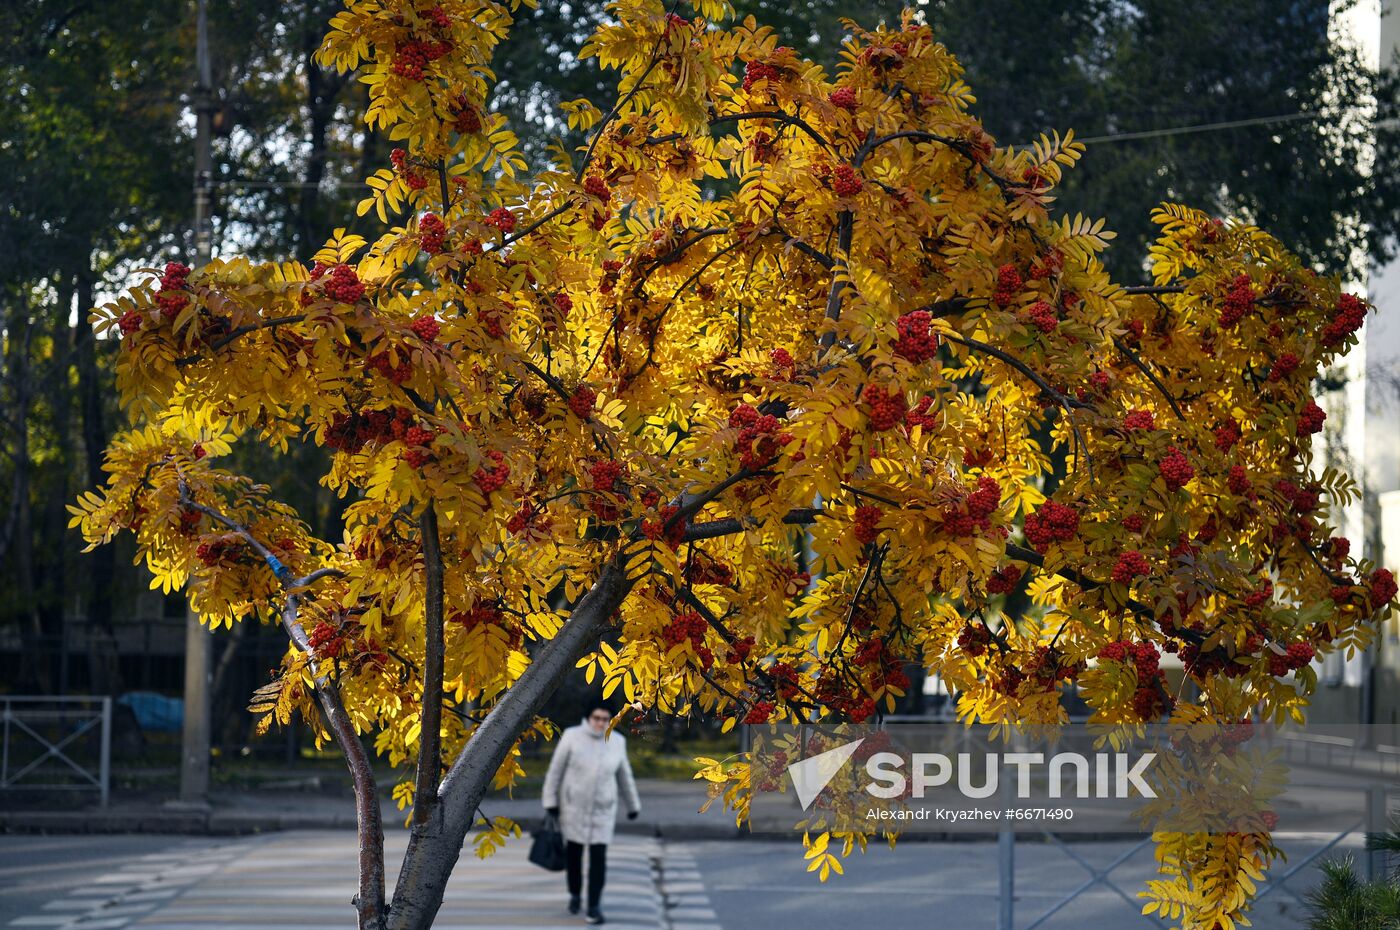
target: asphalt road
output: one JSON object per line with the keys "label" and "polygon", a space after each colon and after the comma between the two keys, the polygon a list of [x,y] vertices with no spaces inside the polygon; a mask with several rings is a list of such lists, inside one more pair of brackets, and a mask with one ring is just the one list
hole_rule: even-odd
{"label": "asphalt road", "polygon": [[[867,927],[873,917],[881,927],[926,928],[933,930],[996,930],[999,873],[996,842],[984,841],[945,843],[906,842],[893,849],[878,844],[845,860],[845,874],[822,883],[807,872],[800,845],[786,842],[691,842],[682,846],[694,858],[719,923],[728,930],[846,930]],[[1168,926],[1142,917],[1136,895],[1155,870],[1151,846],[1140,848],[1108,875],[1133,903],[1100,883],[1040,923],[1034,923],[1092,876],[1073,856],[1077,855],[1100,871],[1133,849],[1133,843],[1074,842],[1066,849],[1042,842],[1019,842],[1014,849],[1015,926],[1020,930],[1084,930],[1085,926],[1119,930]],[[1305,908],[1292,894],[1278,888],[1260,899],[1254,925],[1269,930],[1299,930],[1306,926]],[[1326,842],[1311,838],[1282,842],[1294,865]],[[1285,886],[1303,894],[1315,878],[1316,870],[1309,865]],[[1360,837],[1353,837],[1348,845],[1332,850],[1336,855],[1359,854]]]}
{"label": "asphalt road", "polygon": [[[350,831],[302,831],[243,838],[194,839],[170,836],[0,836],[0,928],[162,927],[247,930],[286,927],[350,927],[355,837]],[[851,930],[878,921],[880,926],[958,930],[995,930],[998,887],[997,846],[987,841],[944,843],[906,842],[893,851],[881,844],[846,860],[846,873],[823,884],[806,871],[800,843],[772,840],[657,841],[620,836],[604,903],[621,925],[689,930]],[[1137,916],[1136,892],[1153,871],[1151,850],[1128,843],[1073,843],[1067,848],[1021,841],[1015,848],[1016,928],[1054,930],[1164,926]],[[515,842],[485,864],[464,853],[439,926],[568,928],[581,922],[564,914],[562,879],[524,863],[529,840]],[[1302,930],[1306,909],[1292,894],[1279,890],[1262,898],[1254,924],[1272,930]],[[1040,923],[1034,922],[1091,876],[1075,856],[1098,870],[1127,855],[1109,874],[1123,894],[1098,884]],[[1301,862],[1325,842],[1318,837],[1285,840],[1291,861],[1275,874]],[[660,856],[668,918],[653,918],[662,905],[651,870]],[[388,865],[396,872],[403,831],[390,829]],[[1309,864],[1286,886],[1302,894],[1316,877]],[[1331,851],[1331,855],[1359,854],[1359,836]]]}
{"label": "asphalt road", "polygon": [[94,885],[98,879],[137,862],[144,856],[175,851],[206,849],[213,843],[209,840],[156,835],[102,836],[50,836],[0,835],[0,926],[8,926],[14,919],[41,912],[48,903]]}

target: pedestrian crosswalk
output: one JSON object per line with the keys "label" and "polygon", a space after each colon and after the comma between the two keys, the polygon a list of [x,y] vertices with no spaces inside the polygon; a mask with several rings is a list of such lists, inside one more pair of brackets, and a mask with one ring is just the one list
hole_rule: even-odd
{"label": "pedestrian crosswalk", "polygon": [[42,912],[13,918],[7,926],[14,928],[35,928],[39,930],[118,930],[166,905],[195,883],[217,872],[242,853],[241,844],[233,841],[211,844],[204,840],[177,840],[166,851],[141,856],[115,871],[100,876],[63,897],[44,904]]}
{"label": "pedestrian crosswalk", "polygon": [[660,857],[659,883],[665,909],[667,930],[722,930],[710,901],[698,866],[691,852],[684,846],[665,844]]}
{"label": "pedestrian crosswalk", "polygon": [[[223,841],[175,841],[170,850],[135,860],[60,899],[48,902],[41,913],[14,918],[7,926],[40,930],[197,930],[280,930],[354,927],[356,917],[350,902],[356,890],[356,836],[349,831],[299,831]],[[469,844],[451,879],[436,923],[437,927],[551,930],[573,930],[583,924],[582,917],[568,914],[564,874],[543,871],[527,862],[528,840],[509,843],[486,861],[476,859]],[[601,905],[609,926],[626,930],[719,930],[692,857],[686,852],[668,864],[661,840],[621,834],[609,848],[607,883]],[[390,891],[407,842],[404,832],[392,829],[386,839],[386,865]]]}

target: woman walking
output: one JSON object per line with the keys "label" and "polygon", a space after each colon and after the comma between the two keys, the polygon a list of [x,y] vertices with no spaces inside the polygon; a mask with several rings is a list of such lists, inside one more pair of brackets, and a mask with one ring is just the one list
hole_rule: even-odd
{"label": "woman walking", "polygon": [[629,821],[640,813],[640,802],[627,755],[625,738],[619,733],[607,731],[613,714],[608,704],[596,701],[578,726],[566,728],[559,740],[545,776],[542,798],[546,811],[557,818],[566,844],[569,912],[576,915],[580,911],[583,870],[583,851],[588,847],[588,882],[586,918],[589,925],[605,922],[599,908],[605,878],[607,845],[613,837],[620,790],[626,799]]}

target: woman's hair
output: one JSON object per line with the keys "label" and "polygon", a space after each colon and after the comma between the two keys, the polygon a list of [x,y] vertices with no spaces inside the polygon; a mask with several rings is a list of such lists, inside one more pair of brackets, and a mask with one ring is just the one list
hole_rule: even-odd
{"label": "woman's hair", "polygon": [[606,711],[610,717],[615,715],[615,711],[609,702],[600,698],[590,699],[585,706],[584,717],[587,718],[597,711],[600,710]]}

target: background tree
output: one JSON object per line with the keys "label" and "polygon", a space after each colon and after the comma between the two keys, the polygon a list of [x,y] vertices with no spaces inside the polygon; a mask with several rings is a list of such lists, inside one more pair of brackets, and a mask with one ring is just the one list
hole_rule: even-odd
{"label": "background tree", "polygon": [[[925,9],[937,37],[961,51],[988,130],[1011,143],[1028,141],[1047,125],[1074,126],[1081,136],[1116,138],[1089,146],[1083,167],[1060,187],[1061,203],[1073,212],[1115,216],[1119,237],[1101,258],[1125,282],[1140,279],[1153,205],[1164,199],[1189,200],[1215,213],[1244,215],[1280,234],[1321,271],[1353,267],[1360,253],[1359,219],[1370,223],[1372,255],[1384,253],[1400,213],[1388,164],[1395,132],[1384,128],[1396,97],[1391,84],[1372,89],[1366,70],[1328,31],[1327,4],[1236,3],[1225,15],[1205,4],[1053,4],[1037,0],[1004,0],[990,5],[952,0]],[[66,554],[56,502],[77,482],[95,481],[98,450],[112,428],[110,367],[104,345],[88,340],[72,311],[130,281],[132,255],[152,256],[185,240],[189,195],[188,126],[178,119],[193,81],[191,3],[135,0],[116,13],[53,0],[21,4],[1,69],[14,106],[3,117],[6,211],[0,218],[8,341],[3,363],[9,411],[28,411],[31,430],[9,430],[0,462],[8,556],[3,563],[13,591],[30,592],[2,620],[52,643],[68,614],[93,623],[96,644],[110,643],[111,573],[123,574],[122,560],[101,552],[76,567]],[[387,156],[389,142],[359,122],[365,86],[311,62],[322,24],[338,7],[326,0],[287,5],[251,0],[210,0],[217,79],[224,103],[216,224],[221,247],[251,256],[311,256],[323,231],[364,194],[361,179]],[[492,90],[492,109],[509,114],[531,169],[548,167],[547,145],[560,135],[571,145],[582,136],[559,121],[556,103],[581,97],[610,104],[608,81],[573,53],[607,14],[604,4],[543,4],[506,38],[504,78]],[[834,67],[850,8],[835,0],[817,0],[802,7],[742,0],[737,9],[772,24],[805,57]],[[341,518],[334,497],[302,480],[322,465],[312,449],[309,461],[255,466],[288,499],[329,526]],[[91,677],[97,690],[120,691],[111,650],[98,650]],[[1236,128],[1122,139],[1125,134],[1244,120]],[[372,238],[381,230],[374,214],[348,220],[350,230]],[[120,242],[80,243],[88,230],[121,229]],[[895,22],[898,6],[879,3],[872,16]],[[1382,108],[1375,129],[1365,118],[1373,93]],[[1366,174],[1371,136],[1380,140],[1375,171]]]}
{"label": "background tree", "polygon": [[[871,719],[908,687],[900,666],[912,659],[954,684],[968,720],[1022,725],[1062,722],[1061,687],[1075,681],[1099,722],[1285,720],[1307,703],[1315,654],[1366,646],[1397,593],[1392,576],[1352,557],[1325,515],[1356,492],[1344,475],[1313,467],[1309,437],[1323,426],[1312,380],[1352,343],[1368,309],[1254,227],[1169,204],[1153,212],[1152,286],[1124,289],[1103,269],[1104,221],[1051,213],[1055,189],[1084,151],[1067,137],[1043,136],[1031,147],[998,147],[974,115],[960,64],[912,17],[872,32],[856,29],[831,73],[750,20],[724,28],[725,3],[697,0],[688,19],[646,0],[620,2],[581,53],[618,74],[616,103],[605,112],[582,100],[563,104],[588,144],[526,181],[516,138],[490,105],[489,65],[518,4],[357,2],[335,16],[316,61],[343,73],[359,68],[370,93],[366,124],[400,142],[359,208],[390,226],[374,243],[340,229],[307,266],[229,258],[196,270],[175,262],[94,315],[99,333],[120,336],[118,387],[138,423],[111,443],[106,485],[79,498],[72,521],[95,546],[127,530],[162,586],[186,586],[210,625],[278,618],[291,641],[280,678],[258,694],[267,724],[300,709],[344,749],[355,777],[361,830],[360,925],[429,927],[483,792],[518,777],[520,741],[551,730],[537,714],[562,673],[576,664],[650,713],[702,711],[736,722]],[[1265,832],[1161,834],[1163,878],[1148,885],[1149,903],[1196,929],[1236,920],[1248,908],[1247,884],[1278,852]],[[323,535],[265,485],[225,466],[235,445],[287,451],[312,444],[332,456],[323,483],[347,499],[344,534]],[[375,780],[357,734],[370,730],[390,762],[417,768],[394,793],[414,809],[408,851],[388,908]],[[1162,650],[1179,652],[1200,697],[1169,694],[1157,665]],[[750,772],[742,763],[710,769],[743,813]],[[829,840],[864,841],[829,830],[810,839],[824,873],[837,859]],[[1025,579],[1034,610],[1008,618],[1001,599]],[[498,819],[477,837],[486,853],[516,828]],[[804,531],[815,561],[797,562]]]}

